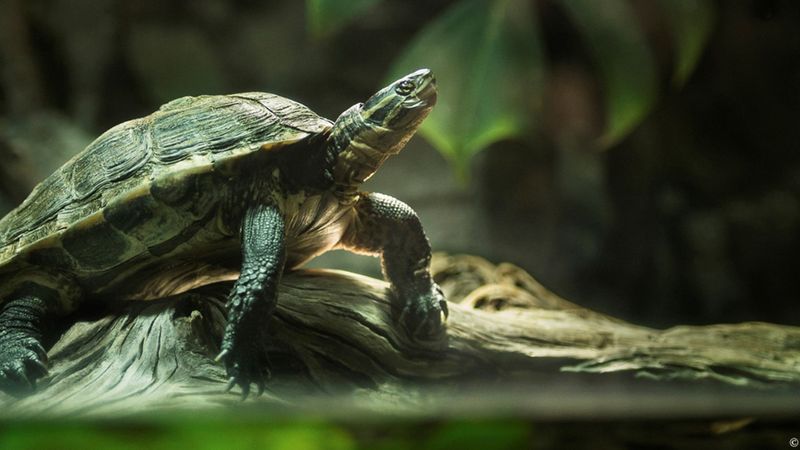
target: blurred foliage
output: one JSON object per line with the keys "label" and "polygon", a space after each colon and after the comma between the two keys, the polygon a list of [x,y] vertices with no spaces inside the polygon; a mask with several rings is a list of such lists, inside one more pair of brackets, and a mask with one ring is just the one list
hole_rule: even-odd
{"label": "blurred foliage", "polygon": [[[55,422],[39,423],[28,422],[9,424],[0,429],[0,447],[4,450],[78,449],[129,450],[145,448],[156,450],[264,449],[279,450],[354,450],[359,449],[392,450],[408,449],[433,450],[459,449],[464,450],[526,448],[531,441],[531,425],[518,421],[504,421],[496,420],[474,421],[461,420],[434,424],[423,424],[403,422],[393,425],[352,426],[310,421],[273,422],[220,420],[214,421],[192,419],[184,421],[167,420],[154,423],[105,423],[87,422],[59,423]],[[363,432],[375,428],[374,432]]]}
{"label": "blurred foliage", "polygon": [[418,67],[431,67],[442,86],[437,107],[423,125],[422,132],[463,173],[469,158],[479,150],[498,140],[524,133],[541,97],[543,52],[537,40],[533,12],[526,0],[462,0],[425,28],[394,65],[390,78],[395,79]]}
{"label": "blurred foliage", "polygon": [[[204,92],[210,94],[224,93],[225,87],[223,73],[208,44],[201,35],[195,34],[189,30],[178,27],[168,29],[155,26],[136,27],[132,31],[130,45],[127,50],[133,66],[149,91],[150,96],[160,103],[166,103],[174,98],[174,92]],[[184,76],[189,73],[193,76]]]}
{"label": "blurred foliage", "polygon": [[95,423],[72,423],[22,424],[0,431],[0,448],[7,450],[75,449],[130,450],[145,448],[156,450],[168,450],[191,449],[196,450],[229,449],[319,450],[348,450],[357,448],[351,436],[344,430],[330,425],[304,422],[259,424],[251,422],[219,422],[188,421],[161,423],[157,425],[112,424],[105,426]]}
{"label": "blurred foliage", "polygon": [[308,15],[308,27],[312,35],[318,38],[326,35],[335,31],[353,19],[373,5],[381,0],[306,0]]}
{"label": "blurred foliage", "polygon": [[711,32],[714,21],[714,11],[712,2],[700,0],[660,0],[660,5],[667,15],[671,22],[672,34],[675,43],[676,61],[673,77],[673,83],[677,86],[682,86],[691,74],[700,57]]}
{"label": "blurred foliage", "polygon": [[[628,0],[609,0],[601,2],[586,0],[459,0],[425,26],[395,62],[390,71],[391,80],[418,67],[430,67],[436,74],[441,86],[439,104],[421,129],[421,133],[458,168],[463,169],[476,152],[500,140],[536,134],[542,122],[542,99],[546,82],[547,58],[536,12],[542,3],[552,3],[567,15],[587,46],[605,108],[605,127],[597,142],[603,149],[615,144],[634,129],[654,106],[659,87],[658,69],[652,49],[632,2]],[[674,65],[673,84],[678,87],[684,83],[694,68],[708,39],[714,15],[713,4],[708,0],[663,0],[657,4],[673,37]],[[330,33],[356,18],[377,0],[308,0],[308,20],[312,31]]]}
{"label": "blurred foliage", "polygon": [[[356,418],[343,422],[316,421],[307,419],[272,420],[250,417],[244,421],[239,414],[214,420],[201,413],[191,417],[180,415],[165,419],[157,415],[145,420],[123,421],[80,421],[74,422],[38,421],[7,422],[0,425],[0,447],[4,450],[131,450],[138,449],[167,450],[246,450],[266,449],[275,450],[430,450],[591,449],[654,449],[658,448],[717,449],[782,448],[796,429],[796,420],[762,419],[743,427],[730,421],[645,419],[629,421],[609,421],[599,417],[592,421],[539,421],[516,419],[476,419],[412,420],[398,418],[381,420]],[[737,425],[741,427],[721,432],[716,430]]]}
{"label": "blurred foliage", "polygon": [[455,422],[442,425],[436,432],[431,434],[425,443],[418,448],[430,450],[444,450],[457,449],[461,450],[486,449],[501,450],[530,447],[532,437],[530,428],[523,423],[515,421],[507,422]]}
{"label": "blurred foliage", "polygon": [[654,59],[646,44],[646,39],[635,18],[626,0],[606,0],[601,3],[591,0],[559,0],[559,4],[567,11],[582,33],[594,57],[595,63],[599,70],[606,103],[606,128],[601,139],[601,146],[606,147],[612,145],[631,131],[651,108],[655,100],[657,85],[657,77]]}

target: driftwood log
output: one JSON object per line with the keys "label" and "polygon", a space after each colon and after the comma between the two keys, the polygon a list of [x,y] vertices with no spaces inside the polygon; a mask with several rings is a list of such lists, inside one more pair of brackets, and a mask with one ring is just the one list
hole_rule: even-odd
{"label": "driftwood log", "polygon": [[800,328],[762,323],[703,326],[679,326],[662,331],[638,326],[582,308],[551,293],[521,269],[509,264],[493,265],[478,257],[435,255],[432,271],[451,302],[447,334],[440,342],[415,343],[390,319],[389,292],[384,282],[346,272],[302,270],[283,276],[277,312],[269,324],[273,376],[264,395],[241,404],[237,389],[226,393],[224,370],[214,359],[224,324],[224,301],[231,284],[222,283],[154,302],[130,302],[112,306],[107,312],[78,320],[49,349],[51,371],[32,396],[0,398],[3,414],[15,417],[40,414],[106,416],[157,410],[213,408],[228,404],[240,404],[239,408],[263,405],[279,408],[322,400],[326,408],[342,407],[341,398],[355,404],[388,405],[391,411],[435,410],[436,389],[445,389],[453,400],[461,392],[485,391],[485,386],[524,385],[526,381],[567,377],[576,372],[600,379],[599,373],[630,373],[656,380],[701,380],[750,392],[780,389],[795,392],[800,383]]}

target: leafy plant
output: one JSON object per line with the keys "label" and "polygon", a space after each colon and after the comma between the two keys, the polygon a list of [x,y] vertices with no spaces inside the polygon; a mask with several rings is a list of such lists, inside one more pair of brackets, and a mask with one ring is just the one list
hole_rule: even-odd
{"label": "leafy plant", "polygon": [[542,68],[543,52],[537,37],[532,9],[526,0],[461,0],[423,30],[395,63],[389,78],[394,79],[415,68],[428,66],[434,71],[441,85],[439,103],[420,131],[459,169],[463,169],[471,156],[479,150],[498,140],[523,134],[530,124],[530,117],[538,111],[544,79]]}
{"label": "leafy plant", "polygon": [[[458,0],[424,27],[395,61],[388,78],[392,79],[419,67],[431,67],[440,82],[440,97],[437,107],[419,131],[459,169],[463,170],[476,152],[499,140],[534,134],[542,122],[542,102],[547,73],[547,67],[537,11],[538,2],[529,0]],[[599,148],[608,148],[621,140],[638,125],[655,104],[660,86],[655,57],[629,0],[541,0],[560,8],[570,19],[591,54],[593,71],[598,78],[605,110],[605,128],[598,141]],[[711,0],[661,0],[651,6],[659,8],[671,33],[674,51],[673,86],[680,86],[687,80],[698,61],[712,28],[714,12]],[[316,34],[331,33],[377,4],[379,0],[307,0],[310,27]]]}

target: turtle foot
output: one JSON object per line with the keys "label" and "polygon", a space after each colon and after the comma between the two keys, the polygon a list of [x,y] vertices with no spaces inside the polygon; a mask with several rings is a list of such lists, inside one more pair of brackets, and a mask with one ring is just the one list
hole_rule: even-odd
{"label": "turtle foot", "polygon": [[449,313],[446,300],[439,286],[433,283],[428,291],[421,294],[400,294],[400,301],[403,306],[399,314],[398,320],[406,329],[412,338],[421,341],[439,340],[445,333],[446,328],[445,324]]}
{"label": "turtle foot", "polygon": [[[236,308],[229,312],[229,320],[222,340],[221,351],[215,360],[223,363],[228,379],[227,391],[237,385],[241,388],[243,401],[249,396],[252,384],[256,384],[257,388],[256,395],[261,395],[265,388],[265,383],[271,376],[271,367],[265,344],[266,337],[264,327],[265,316],[256,314],[252,311],[248,314],[239,314]],[[234,306],[239,302],[233,300]]]}
{"label": "turtle foot", "polygon": [[0,336],[0,388],[12,395],[20,395],[33,392],[36,386],[36,380],[47,374],[48,370],[46,365],[47,359],[46,352],[37,338],[21,331],[12,331],[6,330]]}

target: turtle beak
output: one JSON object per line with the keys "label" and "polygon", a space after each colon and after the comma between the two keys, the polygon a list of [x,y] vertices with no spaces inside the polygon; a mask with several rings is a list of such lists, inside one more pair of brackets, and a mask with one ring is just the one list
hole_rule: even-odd
{"label": "turtle beak", "polygon": [[418,80],[418,87],[416,96],[421,100],[431,105],[435,104],[437,97],[436,80],[432,73],[429,69],[423,69],[417,72],[420,73]]}
{"label": "turtle beak", "polygon": [[436,81],[430,69],[421,69],[407,76],[413,82],[416,88],[413,94],[404,102],[407,107],[415,108],[422,106],[432,107],[436,102],[437,96]]}

